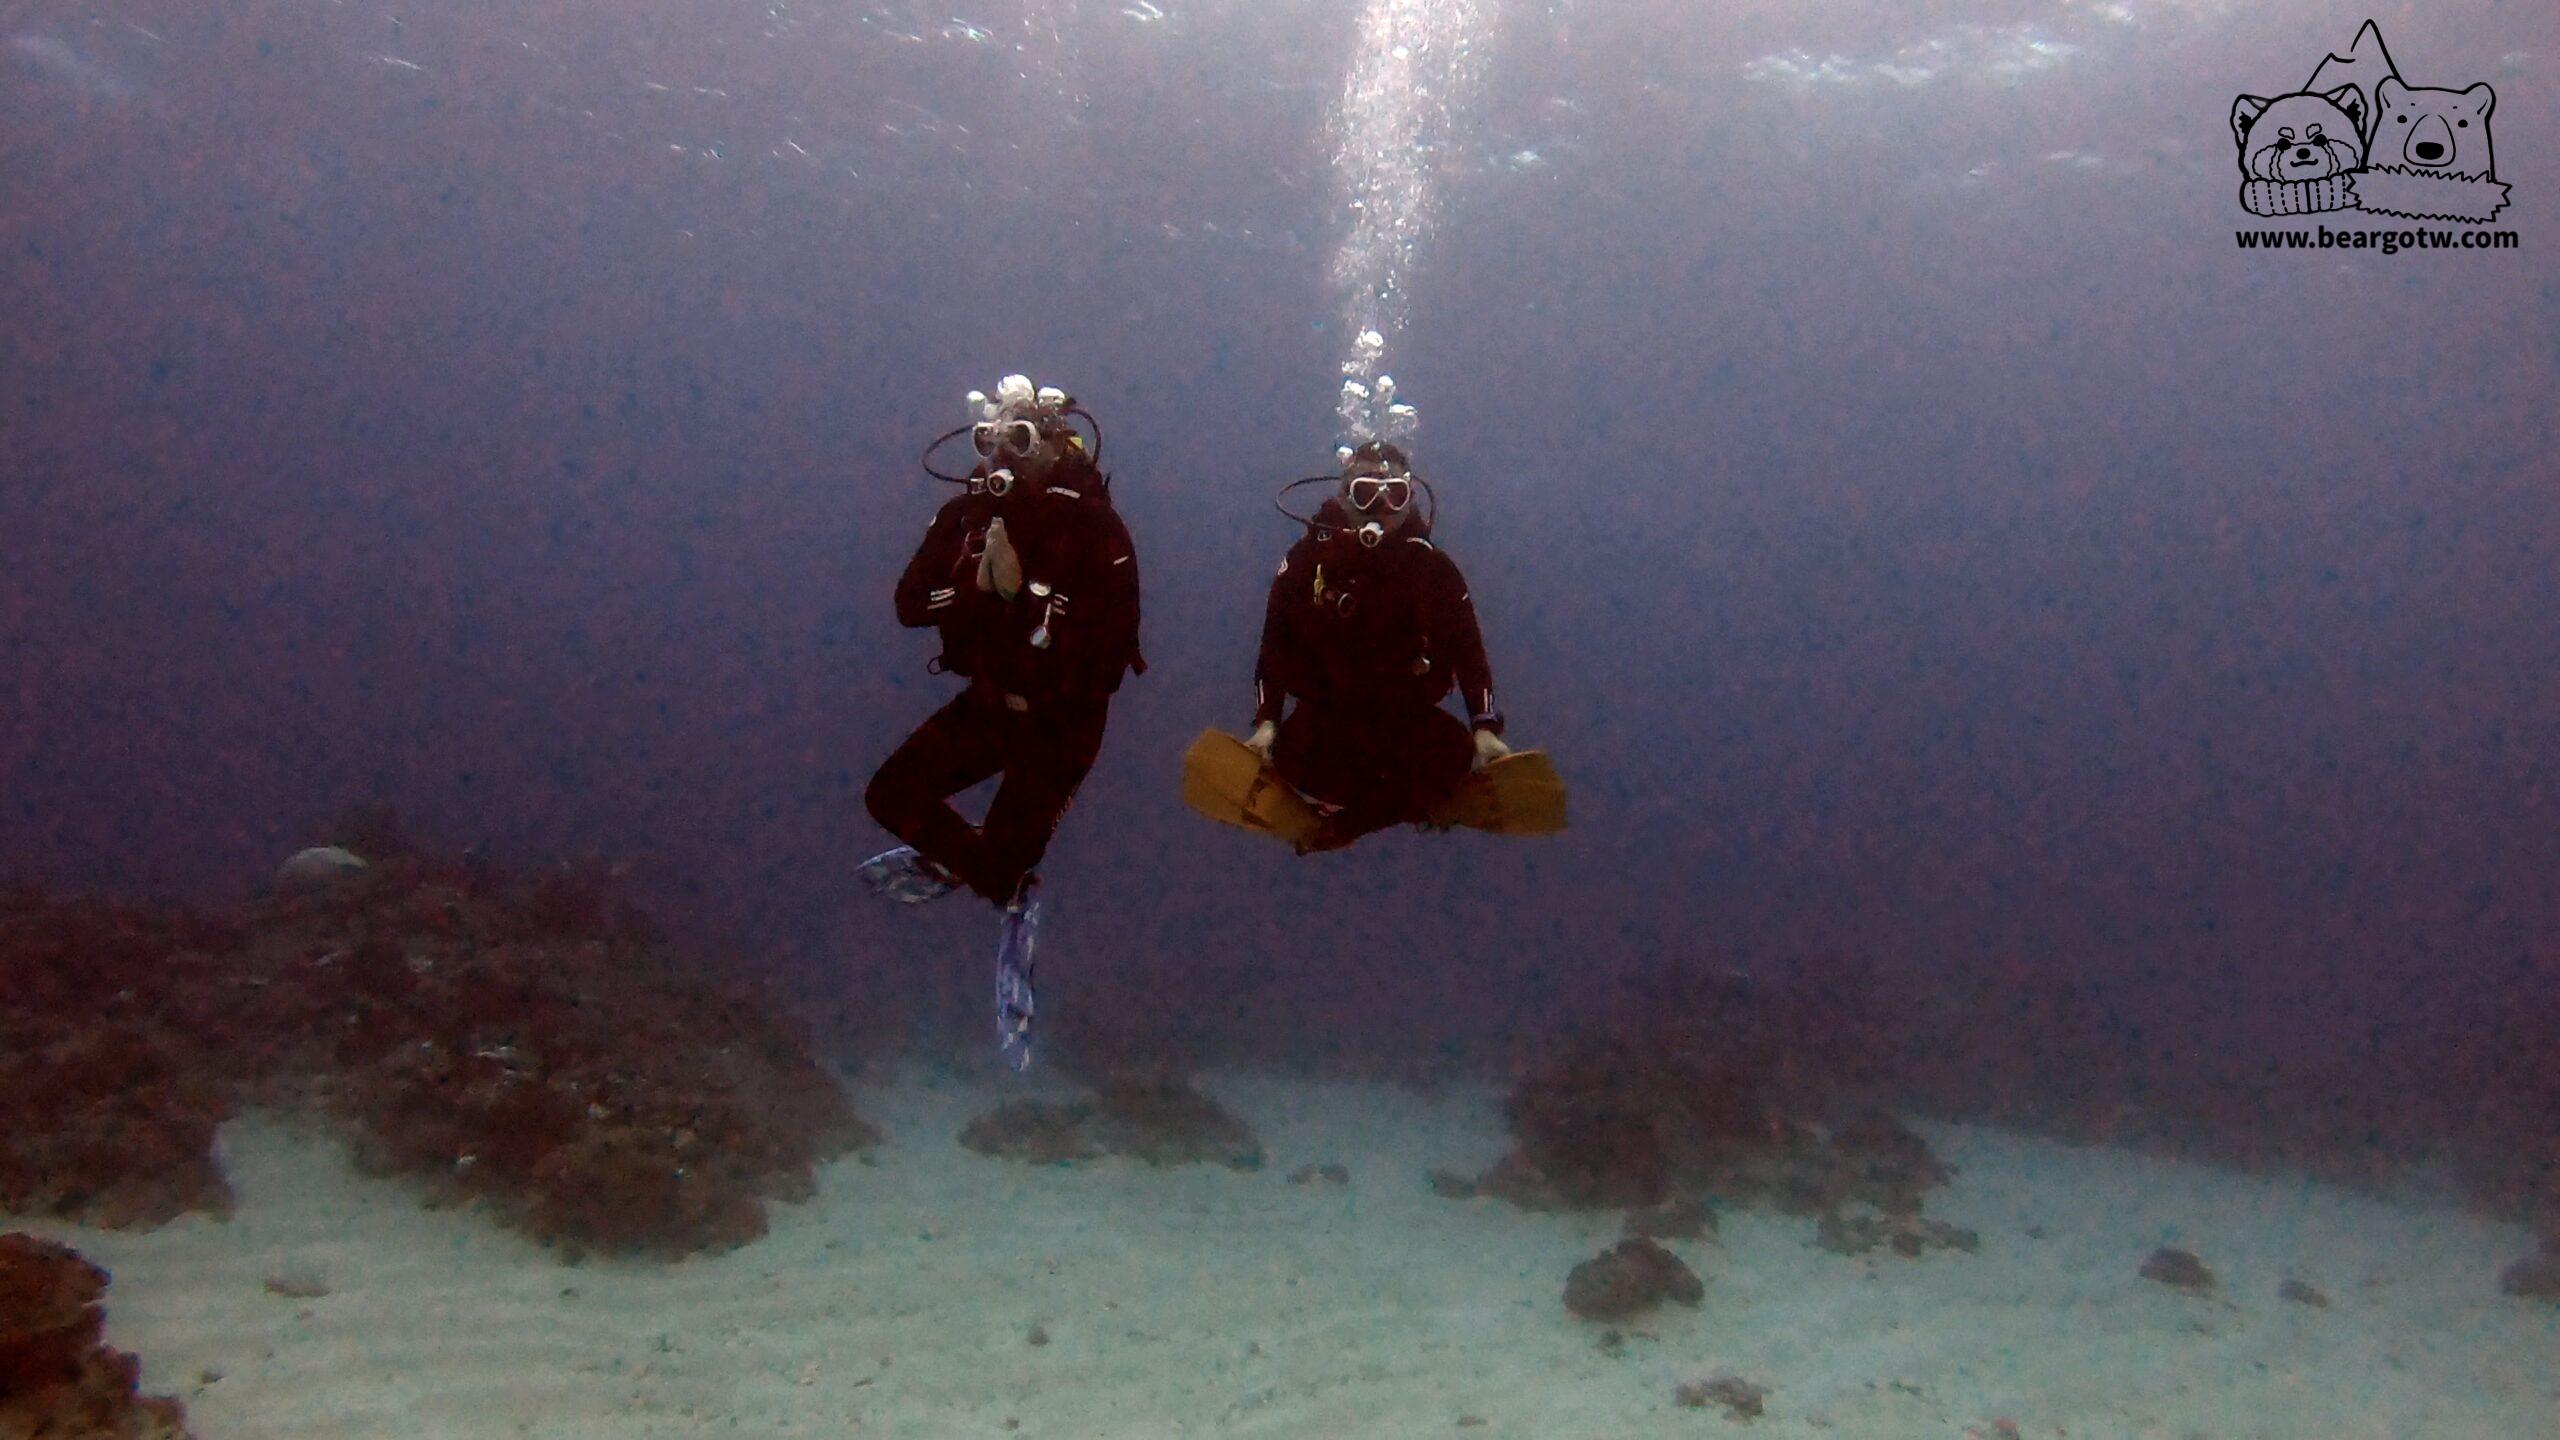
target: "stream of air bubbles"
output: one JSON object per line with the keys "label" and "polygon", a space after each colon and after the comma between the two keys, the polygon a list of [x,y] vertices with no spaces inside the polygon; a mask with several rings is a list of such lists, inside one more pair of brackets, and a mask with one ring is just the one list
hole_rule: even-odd
{"label": "stream of air bubbles", "polygon": [[1438,161],[1454,149],[1454,126],[1468,110],[1482,75],[1478,42],[1490,0],[1368,0],[1361,22],[1356,57],[1334,117],[1334,174],[1350,225],[1330,269],[1347,340],[1338,405],[1341,441],[1349,445],[1373,437],[1407,445],[1416,431],[1418,413],[1398,392],[1387,364],[1408,323],[1410,280],[1429,242],[1439,208]]}

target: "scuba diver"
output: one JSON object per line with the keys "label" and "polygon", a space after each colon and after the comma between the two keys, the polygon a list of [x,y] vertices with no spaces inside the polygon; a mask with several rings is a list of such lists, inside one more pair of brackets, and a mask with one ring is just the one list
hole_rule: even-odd
{"label": "scuba diver", "polygon": [[[1027,912],[1039,861],[1100,748],[1111,699],[1126,674],[1145,671],[1139,648],[1140,586],[1133,542],[1111,504],[1108,479],[1099,468],[1099,423],[1064,392],[1009,374],[993,398],[971,391],[972,423],[945,433],[924,451],[927,474],[965,488],[937,513],[895,589],[896,615],[904,626],[938,628],[943,650],[929,669],[964,677],[967,687],[925,721],[884,761],[866,789],[866,808],[903,846],[864,863],[863,876],[886,897],[916,904],[964,886],[1019,917]],[[981,825],[968,824],[949,797],[999,774],[1002,778]],[[935,469],[933,452],[966,433],[978,457],[966,475]],[[1072,420],[1093,428],[1090,446]]]}
{"label": "scuba diver", "polygon": [[[1432,519],[1414,505],[1419,481],[1399,447],[1374,439],[1344,453],[1340,477],[1314,476],[1283,488],[1335,483],[1338,491],[1307,518],[1281,508],[1306,527],[1279,567],[1269,592],[1256,672],[1256,724],[1244,744],[1314,807],[1318,819],[1292,840],[1299,854],[1343,848],[1368,833],[1401,823],[1444,823],[1441,809],[1471,774],[1510,754],[1470,591],[1457,565],[1431,542]],[[1441,705],[1454,687],[1469,715],[1464,723]]]}
{"label": "scuba diver", "polygon": [[[995,970],[999,1046],[1017,1071],[1029,1066],[1035,1007],[1033,957],[1039,914],[1034,870],[1100,748],[1111,698],[1126,675],[1146,669],[1139,647],[1140,591],[1134,546],[1111,503],[1098,421],[1064,392],[1008,374],[993,397],[969,393],[973,421],[936,438],[922,456],[927,474],[965,489],[940,509],[895,589],[895,608],[902,625],[939,629],[943,651],[928,668],[965,677],[965,689],[923,722],[881,765],[864,794],[869,813],[904,844],[862,862],[859,873],[884,898],[916,905],[965,886],[1004,909]],[[970,825],[949,802],[957,792],[1001,775],[982,825]],[[978,457],[966,475],[935,469],[934,451],[966,433]],[[1090,445],[1072,422],[1077,418],[1093,430]]]}

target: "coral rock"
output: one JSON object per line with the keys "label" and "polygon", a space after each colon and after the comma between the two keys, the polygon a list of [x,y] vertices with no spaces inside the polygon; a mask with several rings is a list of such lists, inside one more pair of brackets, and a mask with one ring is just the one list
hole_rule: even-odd
{"label": "coral rock", "polygon": [[1615,1320],[1641,1313],[1667,1300],[1695,1307],[1704,1297],[1703,1281],[1674,1254],[1647,1238],[1627,1239],[1600,1255],[1579,1264],[1570,1272],[1564,1292],[1564,1303],[1573,1314],[1588,1320]]}
{"label": "coral rock", "polygon": [[2547,1248],[2540,1253],[2515,1262],[2506,1269],[2501,1279],[2503,1293],[2524,1298],[2560,1301],[2560,1252]]}
{"label": "coral rock", "polygon": [[732,1245],[762,1232],[765,1201],[808,1196],[818,1162],[878,1139],[804,1045],[754,993],[699,980],[713,966],[683,965],[603,880],[565,871],[518,883],[485,865],[423,858],[385,833],[365,842],[375,862],[319,886],[284,886],[228,925],[171,912],[0,893],[0,1211],[55,1214],[103,1225],[142,1225],[230,1203],[212,1148],[218,1124],[241,1102],[318,1110],[343,1129],[362,1168],[416,1179],[431,1203],[483,1200],[494,1218],[568,1245],[662,1255]]}
{"label": "coral rock", "polygon": [[2191,1295],[2204,1295],[2212,1293],[2217,1284],[2215,1274],[2195,1255],[2182,1249],[2164,1247],[2157,1250],[2143,1262],[2139,1272],[2142,1277]]}
{"label": "coral rock", "polygon": [[99,1343],[105,1319],[101,1305],[109,1277],[69,1248],[25,1234],[0,1235],[0,1437],[77,1437],[81,1440],[185,1440],[183,1408],[173,1400],[143,1398],[136,1393],[139,1361]]}

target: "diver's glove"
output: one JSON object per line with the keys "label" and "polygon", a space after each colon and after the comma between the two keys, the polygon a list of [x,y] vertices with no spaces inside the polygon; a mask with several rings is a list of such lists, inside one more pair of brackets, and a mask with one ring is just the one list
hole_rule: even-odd
{"label": "diver's glove", "polygon": [[1243,743],[1255,752],[1267,765],[1270,761],[1272,751],[1276,742],[1277,732],[1276,722],[1265,720],[1258,723]]}
{"label": "diver's glove", "polygon": [[976,579],[977,589],[998,594],[1009,602],[1023,586],[1023,574],[1020,559],[1006,533],[1003,520],[998,518],[989,522]]}
{"label": "diver's glove", "polygon": [[1474,767],[1480,770],[1487,765],[1512,753],[1511,747],[1492,729],[1479,729],[1474,732]]}

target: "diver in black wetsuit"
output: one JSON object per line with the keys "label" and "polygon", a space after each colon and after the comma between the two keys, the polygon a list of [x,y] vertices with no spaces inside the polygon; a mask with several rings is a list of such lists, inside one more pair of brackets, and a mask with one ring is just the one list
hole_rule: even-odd
{"label": "diver in black wetsuit", "polygon": [[[1298,843],[1300,853],[1340,848],[1379,828],[1420,821],[1475,768],[1508,753],[1487,657],[1467,585],[1456,564],[1430,541],[1430,523],[1414,506],[1416,481],[1401,449],[1373,440],[1348,454],[1336,494],[1317,510],[1281,565],[1269,592],[1256,675],[1256,725],[1246,743],[1269,761],[1280,777],[1327,812],[1316,834]],[[1440,703],[1455,688],[1471,718],[1463,723]]]}
{"label": "diver in black wetsuit", "polygon": [[[1033,871],[1099,750],[1112,697],[1126,673],[1145,670],[1138,646],[1140,587],[1133,543],[1113,508],[1095,455],[1068,417],[1091,417],[1064,394],[1009,375],[993,401],[973,394],[981,419],[935,444],[971,433],[980,457],[968,476],[934,474],[969,487],[942,507],[896,588],[896,612],[902,625],[939,628],[944,646],[938,668],[967,678],[968,687],[921,724],[881,766],[866,790],[866,806],[881,825],[917,851],[931,876],[964,886],[1000,905],[1020,905],[1037,879]],[[955,793],[999,774],[1003,777],[981,826],[970,826],[948,801]]]}

